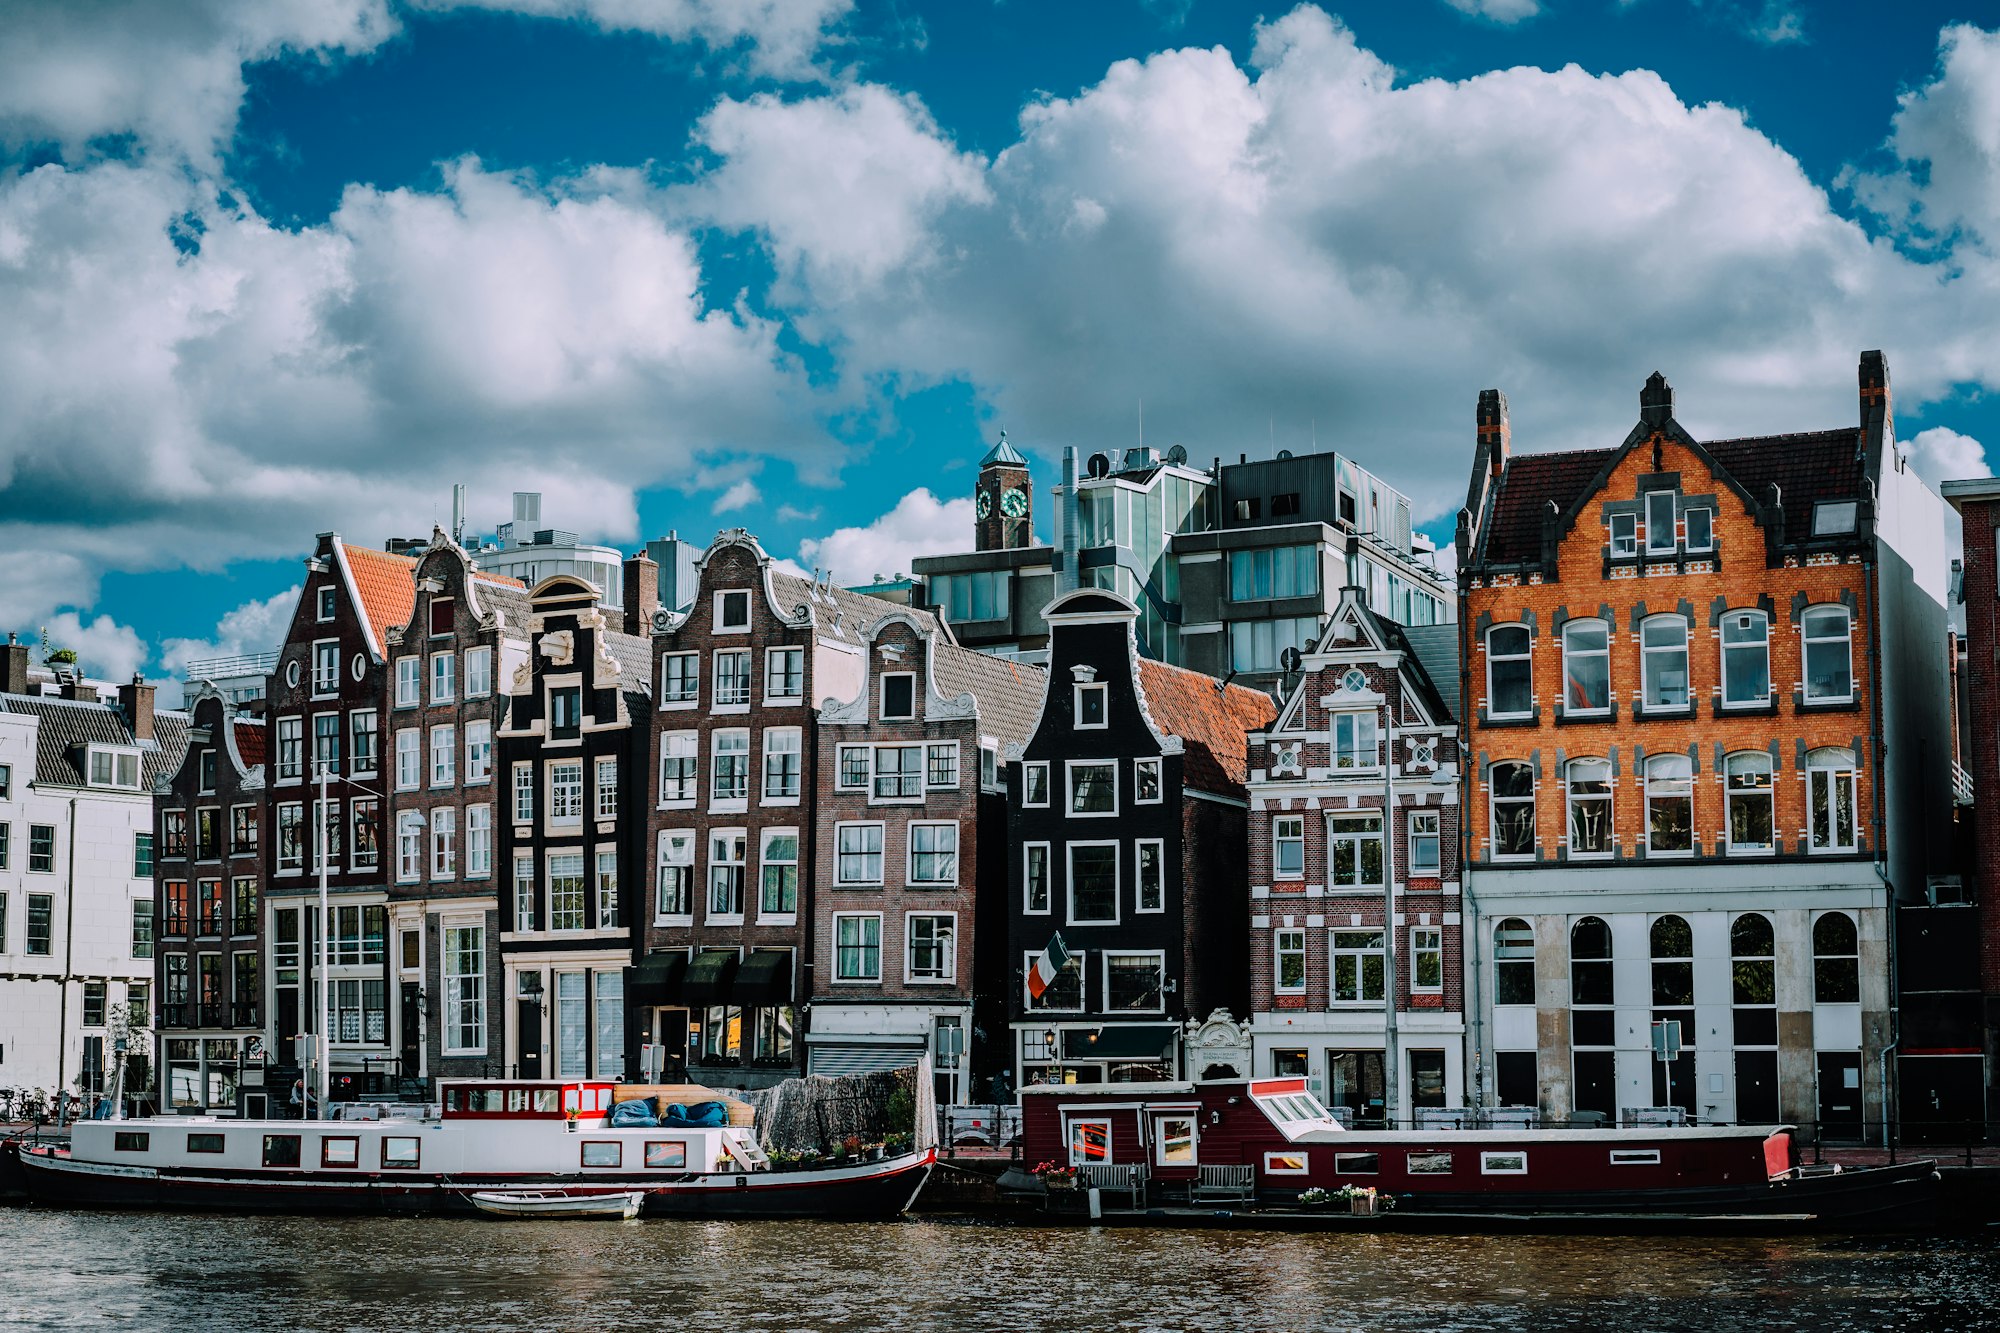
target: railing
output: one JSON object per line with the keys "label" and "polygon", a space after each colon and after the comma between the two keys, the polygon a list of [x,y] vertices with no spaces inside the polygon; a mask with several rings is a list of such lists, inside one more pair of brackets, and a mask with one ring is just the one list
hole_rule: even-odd
{"label": "railing", "polygon": [[1957,805],[1970,807],[1975,801],[1975,790],[1972,775],[1955,761],[1952,766],[1952,782],[1954,798]]}
{"label": "railing", "polygon": [[187,679],[196,680],[256,674],[269,674],[276,669],[280,654],[276,651],[193,660],[186,664],[185,673]]}

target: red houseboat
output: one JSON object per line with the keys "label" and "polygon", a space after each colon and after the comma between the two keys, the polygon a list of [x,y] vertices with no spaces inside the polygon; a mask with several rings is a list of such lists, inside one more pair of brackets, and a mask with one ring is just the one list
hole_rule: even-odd
{"label": "red houseboat", "polygon": [[1359,1131],[1345,1129],[1297,1078],[1203,1082],[1030,1086],[1022,1092],[1026,1160],[1080,1168],[1127,1168],[1087,1176],[1132,1183],[1148,1203],[1209,1203],[1235,1186],[1244,1207],[1293,1209],[1308,1192],[1371,1189],[1392,1198],[1397,1225],[1463,1224],[1470,1218],[1519,1223],[1760,1224],[1807,1227],[1905,1224],[1924,1220],[1934,1206],[1937,1177],[1931,1161],[1886,1167],[1819,1171],[1794,1165],[1791,1127],[1700,1127],[1601,1129],[1438,1129]]}

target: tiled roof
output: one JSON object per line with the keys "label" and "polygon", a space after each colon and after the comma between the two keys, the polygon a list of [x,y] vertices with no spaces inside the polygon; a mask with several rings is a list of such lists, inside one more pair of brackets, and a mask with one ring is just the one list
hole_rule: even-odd
{"label": "tiled roof", "polygon": [[504,633],[511,638],[525,638],[527,634],[526,626],[532,613],[532,604],[525,588],[516,580],[499,580],[482,575],[476,577],[478,605],[487,613],[499,612],[504,614]]}
{"label": "tiled roof", "polygon": [[72,701],[46,696],[0,695],[0,711],[40,718],[35,781],[46,786],[86,787],[83,747],[92,744],[139,747],[142,752],[141,790],[150,790],[154,783],[177,772],[185,754],[190,720],[187,714],[166,710],[156,711],[154,741],[136,742],[119,708],[92,702]]}
{"label": "tiled roof", "polygon": [[622,689],[651,697],[653,668],[652,642],[649,637],[628,635],[621,631],[607,628],[600,637],[606,650],[621,668]]}
{"label": "tiled roof", "polygon": [[1460,708],[1460,689],[1458,625],[1453,623],[1397,627],[1447,712],[1440,721],[1457,720]]}
{"label": "tiled roof", "polygon": [[1027,744],[1040,711],[1046,687],[1046,671],[1039,666],[1013,661],[938,641],[932,654],[933,669],[939,691],[947,698],[970,692],[977,701],[982,733],[996,737],[1003,751],[1008,744]]}
{"label": "tiled roof", "polygon": [[[870,628],[886,614],[901,612],[909,614],[925,633],[940,631],[940,622],[929,612],[835,586],[816,586],[811,581],[773,570],[771,577],[771,587],[779,611],[788,615],[796,606],[807,605],[815,609],[820,633],[850,643],[859,644]],[[947,641],[955,641],[946,627],[942,634]]]}
{"label": "tiled roof", "polygon": [[1184,741],[1183,779],[1185,786],[1219,795],[1243,796],[1247,772],[1247,732],[1267,728],[1276,718],[1272,699],[1260,691],[1223,683],[1210,676],[1142,658],[1138,663],[1138,681],[1155,724]]}
{"label": "tiled roof", "polygon": [[1513,455],[1508,460],[1486,529],[1482,558],[1489,563],[1508,563],[1540,559],[1542,514],[1549,499],[1565,509],[1586,488],[1610,456],[1612,449]]}
{"label": "tiled roof", "polygon": [[385,643],[389,628],[409,625],[415,608],[414,559],[370,548],[342,543],[340,547],[358,598],[371,628],[378,651]]}
{"label": "tiled roof", "polygon": [[266,740],[264,728],[261,722],[238,718],[233,723],[236,749],[246,768],[254,768],[264,764],[266,751]]}

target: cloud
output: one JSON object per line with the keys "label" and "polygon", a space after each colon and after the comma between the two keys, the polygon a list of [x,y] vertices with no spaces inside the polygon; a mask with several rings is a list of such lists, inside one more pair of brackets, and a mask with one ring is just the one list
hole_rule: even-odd
{"label": "cloud", "polygon": [[170,676],[185,677],[192,662],[275,651],[282,645],[302,589],[298,584],[271,596],[244,603],[222,616],[208,639],[168,638],[161,646],[160,665]]}
{"label": "cloud", "polygon": [[974,522],[972,501],[964,499],[941,501],[924,487],[905,494],[895,507],[866,526],[842,528],[825,537],[801,542],[797,558],[800,566],[832,571],[836,584],[857,585],[873,582],[879,577],[908,572],[915,557],[966,549],[972,541]]}
{"label": "cloud", "polygon": [[[1899,162],[1895,169],[1867,173],[1850,172],[1845,179],[1863,203],[1908,233],[1913,232],[1934,243],[1947,243],[1961,232],[1975,238],[1991,253],[2000,243],[2000,32],[1988,32],[1966,25],[1954,25],[1940,32],[1938,75],[1929,83],[1901,94],[1887,148]],[[1923,164],[1922,173],[1909,171],[1911,164]]]}
{"label": "cloud", "polygon": [[644,32],[678,42],[697,41],[715,50],[741,52],[751,73],[776,78],[816,77],[815,58],[853,7],[853,0],[403,0],[414,9],[442,10],[476,8],[592,23],[608,31]]}
{"label": "cloud", "polygon": [[131,134],[145,147],[210,166],[233,137],[244,89],[243,66],[289,54],[324,60],[370,52],[398,30],[385,0],[30,0],[5,5],[6,40],[0,42],[0,144],[54,141],[74,161],[93,139]]}
{"label": "cloud", "polygon": [[114,682],[125,682],[141,672],[150,655],[148,647],[134,630],[117,622],[109,615],[90,616],[67,610],[50,616],[32,631],[20,633],[21,641],[38,643],[44,629],[51,649],[70,649],[77,653],[80,667],[85,675]]}
{"label": "cloud", "polygon": [[1935,491],[1947,480],[1986,477],[1994,475],[1980,441],[1945,427],[1934,427],[1922,431],[1905,442],[1910,464],[1921,478]]}
{"label": "cloud", "polygon": [[775,517],[781,522],[793,522],[810,521],[818,518],[821,511],[817,505],[811,510],[801,509],[790,504],[781,504],[775,512]]}
{"label": "cloud", "polygon": [[1486,19],[1498,24],[1510,25],[1535,16],[1540,12],[1539,0],[1445,0],[1451,7],[1463,13]]}
{"label": "cloud", "polygon": [[711,514],[718,515],[746,508],[761,501],[761,493],[753,481],[744,479],[730,486],[714,503],[711,509]]}

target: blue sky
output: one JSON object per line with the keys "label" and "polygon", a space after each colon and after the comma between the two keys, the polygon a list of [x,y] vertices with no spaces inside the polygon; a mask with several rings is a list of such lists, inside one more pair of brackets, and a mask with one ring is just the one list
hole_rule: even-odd
{"label": "blue sky", "polygon": [[0,588],[0,624],[70,642],[103,674],[172,674],[192,656],[269,647],[314,532],[375,544],[448,517],[451,482],[469,483],[473,527],[490,531],[515,488],[546,491],[545,521],[618,545],[744,523],[778,556],[857,580],[969,542],[971,465],[1002,426],[1052,481],[1059,449],[1129,443],[1144,402],[1147,438],[1205,457],[1333,443],[1412,493],[1432,532],[1448,533],[1467,469],[1477,391],[1508,391],[1518,449],[1606,446],[1624,434],[1646,373],[1665,371],[1690,429],[1712,438],[1851,422],[1858,352],[1889,352],[1901,434],[1926,476],[1983,473],[2000,417],[2000,10],[1991,4],[1805,5],[1776,0],[1400,0],[1296,7],[1203,0],[893,0],[186,0],[0,0],[0,522],[15,576]]}

